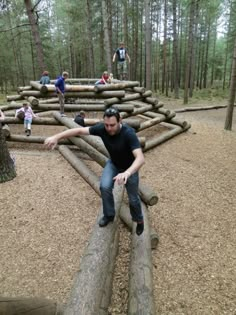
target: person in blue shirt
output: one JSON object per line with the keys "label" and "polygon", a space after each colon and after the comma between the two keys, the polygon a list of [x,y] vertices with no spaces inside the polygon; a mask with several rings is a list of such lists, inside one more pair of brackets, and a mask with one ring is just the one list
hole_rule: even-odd
{"label": "person in blue shirt", "polygon": [[102,140],[110,156],[103,170],[100,182],[100,186],[103,208],[103,216],[99,221],[99,226],[104,227],[111,222],[113,222],[115,215],[115,209],[113,193],[113,189],[115,182],[119,185],[125,185],[129,200],[130,213],[133,221],[137,222],[136,229],[136,234],[139,235],[143,233],[144,227],[144,221],[139,194],[138,195],[139,175],[138,171],[144,163],[144,156],[138,139],[134,129],[126,124],[122,123],[119,111],[115,108],[109,108],[104,113],[102,122],[90,127],[80,127],[64,131],[46,139],[45,144],[46,148],[54,149],[60,139],[72,137],[80,135],[90,135],[99,136]]}
{"label": "person in blue shirt", "polygon": [[127,80],[127,61],[126,61],[127,59],[130,64],[131,60],[128,54],[127,50],[124,45],[124,42],[120,42],[120,46],[116,51],[113,56],[113,64],[115,61],[117,56],[117,63],[118,75],[120,80]]}
{"label": "person in blue shirt", "polygon": [[60,107],[60,111],[61,117],[65,117],[66,116],[64,112],[64,104],[65,100],[64,96],[65,90],[65,81],[69,76],[68,72],[66,72],[64,71],[61,76],[58,77],[55,84],[56,90],[57,95],[58,95]]}
{"label": "person in blue shirt", "polygon": [[44,71],[41,78],[40,79],[40,84],[47,85],[45,84],[50,84],[50,79],[48,71]]}

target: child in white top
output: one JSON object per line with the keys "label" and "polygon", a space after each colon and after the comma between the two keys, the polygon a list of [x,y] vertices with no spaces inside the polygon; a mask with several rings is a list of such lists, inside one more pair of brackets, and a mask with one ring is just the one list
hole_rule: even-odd
{"label": "child in white top", "polygon": [[21,109],[16,110],[16,114],[15,117],[19,118],[24,119],[24,126],[26,135],[29,136],[31,135],[31,126],[33,117],[37,117],[37,115],[35,115],[32,109],[29,105],[28,103],[23,103],[23,107],[19,108]]}

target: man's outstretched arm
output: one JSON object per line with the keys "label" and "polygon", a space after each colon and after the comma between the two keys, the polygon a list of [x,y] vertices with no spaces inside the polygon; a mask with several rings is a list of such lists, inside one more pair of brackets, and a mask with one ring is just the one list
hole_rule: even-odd
{"label": "man's outstretched arm", "polygon": [[89,135],[89,127],[82,127],[80,128],[76,128],[70,129],[54,135],[45,139],[44,145],[48,148],[50,149],[54,149],[56,146],[59,140],[76,136],[81,135]]}

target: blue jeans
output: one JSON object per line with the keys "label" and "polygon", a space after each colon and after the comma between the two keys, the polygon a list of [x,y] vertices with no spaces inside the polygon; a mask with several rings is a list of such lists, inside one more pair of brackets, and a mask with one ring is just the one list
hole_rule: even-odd
{"label": "blue jeans", "polygon": [[[104,216],[108,217],[111,216],[115,216],[115,209],[113,193],[114,182],[113,178],[119,173],[124,171],[118,170],[116,166],[112,162],[111,160],[108,160],[104,168],[101,179],[100,184],[100,188],[102,200]],[[139,176],[138,171],[129,177],[126,184],[125,184],[129,200],[129,204],[132,220],[138,222],[143,221],[143,218],[140,198],[138,194]]]}

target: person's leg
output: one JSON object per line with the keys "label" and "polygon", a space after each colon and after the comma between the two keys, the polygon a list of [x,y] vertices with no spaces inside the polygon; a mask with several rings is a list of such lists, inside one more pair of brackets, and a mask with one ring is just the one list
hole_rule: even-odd
{"label": "person's leg", "polygon": [[139,179],[139,175],[138,172],[136,172],[128,178],[128,180],[126,184],[126,188],[129,200],[129,204],[131,216],[133,221],[137,222],[136,232],[138,235],[142,234],[142,233],[144,229],[144,222],[141,205],[141,201],[138,192]]}
{"label": "person's leg", "polygon": [[128,79],[127,70],[127,63],[128,62],[124,61],[123,66],[123,80],[127,80]]}
{"label": "person's leg", "polygon": [[115,209],[113,193],[114,182],[113,177],[117,175],[118,171],[114,165],[111,161],[112,160],[108,160],[105,166],[101,177],[100,184],[100,188],[102,200],[103,210],[104,217],[113,217],[114,219],[115,213]]}
{"label": "person's leg", "polygon": [[60,114],[63,115],[64,115],[64,95],[59,93],[58,95],[60,107]]}
{"label": "person's leg", "polygon": [[32,119],[27,119],[26,122],[26,130],[27,136],[30,136],[31,134],[31,129]]}

